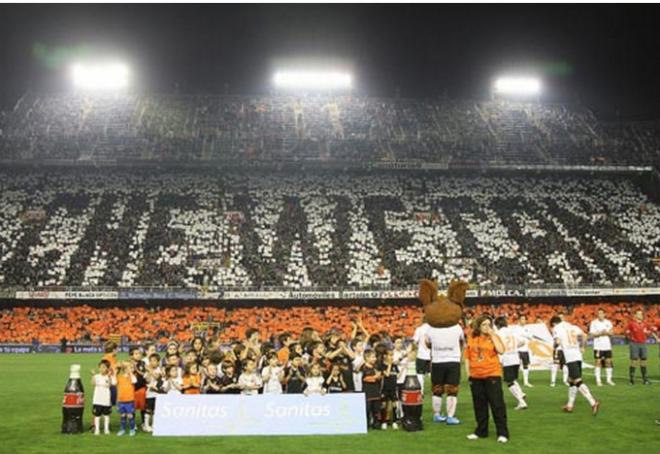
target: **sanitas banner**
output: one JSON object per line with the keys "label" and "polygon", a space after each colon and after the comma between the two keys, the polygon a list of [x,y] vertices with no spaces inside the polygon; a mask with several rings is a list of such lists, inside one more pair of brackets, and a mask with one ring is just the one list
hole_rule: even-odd
{"label": "sanitas banner", "polygon": [[343,434],[367,434],[365,396],[361,393],[339,393],[320,396],[307,396],[300,394],[264,394],[251,396],[235,395],[195,395],[165,394],[157,396],[153,430],[154,436],[204,436],[227,435],[320,435]]}

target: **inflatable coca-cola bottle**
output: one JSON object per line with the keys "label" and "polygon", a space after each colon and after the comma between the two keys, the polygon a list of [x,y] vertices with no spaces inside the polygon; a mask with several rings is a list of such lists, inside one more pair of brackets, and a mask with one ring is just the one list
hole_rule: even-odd
{"label": "inflatable coca-cola bottle", "polygon": [[421,386],[415,368],[415,362],[413,360],[408,364],[406,376],[401,393],[401,401],[403,414],[402,423],[404,430],[409,431],[419,431],[423,430],[422,414],[423,406],[423,396]]}
{"label": "inflatable coca-cola bottle", "polygon": [[80,365],[75,364],[70,367],[70,376],[65,388],[62,406],[62,413],[63,417],[62,426],[62,433],[67,434],[83,433],[83,414],[85,402],[84,399],[84,391],[80,375]]}

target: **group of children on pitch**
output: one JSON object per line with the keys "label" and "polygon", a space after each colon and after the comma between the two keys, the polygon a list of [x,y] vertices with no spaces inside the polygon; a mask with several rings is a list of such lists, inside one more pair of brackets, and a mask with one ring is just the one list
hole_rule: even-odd
{"label": "group of children on pitch", "polygon": [[305,328],[298,339],[286,332],[269,342],[262,342],[258,329],[248,329],[243,342],[235,342],[226,350],[221,349],[218,340],[195,337],[189,346],[169,342],[164,353],[158,353],[154,344],[147,344],[145,348],[131,347],[127,361],[118,361],[116,357],[117,346],[113,341],[105,344],[105,353],[97,371],[93,371],[92,383],[94,387],[93,408],[95,434],[100,434],[102,417],[105,433],[109,434],[109,416],[115,404],[121,419],[120,435],[136,433],[136,412],[141,411],[142,431],[151,432],[157,395],[171,393],[194,394],[278,394],[282,393],[312,395],[346,392],[364,392],[367,403],[367,419],[371,428],[377,429],[398,428],[398,421],[401,416],[400,391],[404,381],[408,363],[416,361],[412,343],[402,337],[391,337],[384,333],[369,335],[360,322],[356,322],[350,340],[346,340],[337,330],[331,330],[322,338],[313,328]]}
{"label": "group of children on pitch", "polygon": [[[359,321],[355,322],[349,339],[336,330],[331,330],[322,338],[314,328],[305,328],[297,339],[285,332],[262,343],[258,329],[246,329],[244,341],[234,341],[228,348],[221,348],[219,340],[213,336],[208,339],[196,336],[189,345],[170,342],[163,353],[158,353],[155,344],[130,348],[128,361],[117,361],[117,344],[107,341],[104,355],[92,377],[94,389],[93,408],[95,434],[100,434],[102,417],[105,434],[109,434],[109,416],[115,404],[121,419],[120,435],[136,433],[136,412],[140,411],[143,431],[151,433],[157,395],[170,393],[193,394],[291,394],[322,395],[328,393],[361,392],[365,394],[368,425],[373,429],[398,429],[398,421],[402,417],[401,390],[410,366],[423,384],[425,372],[420,370],[421,350],[432,347],[433,339],[420,325],[412,339],[390,336],[385,332],[370,335]],[[549,323],[558,347],[567,357],[570,384],[569,401],[565,409],[571,412],[577,390],[587,398],[596,414],[600,405],[593,397],[581,379],[581,371],[573,367],[583,359],[580,350],[586,343],[586,336],[580,329],[556,316]],[[507,352],[500,353],[500,360],[504,364],[505,380],[519,402],[517,409],[527,407],[523,392],[517,385],[518,361],[504,362]],[[510,348],[517,360],[520,338],[529,336],[507,331],[506,317],[498,317],[496,323],[499,333],[506,338],[509,333],[515,340]],[[440,412],[434,403],[434,422]],[[583,339],[579,345],[571,340],[575,337]],[[530,386],[525,373],[525,385]],[[514,372],[507,378],[508,369]]]}

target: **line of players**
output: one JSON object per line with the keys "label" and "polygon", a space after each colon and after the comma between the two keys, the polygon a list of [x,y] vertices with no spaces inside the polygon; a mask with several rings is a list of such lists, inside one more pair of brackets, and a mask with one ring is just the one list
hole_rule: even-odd
{"label": "line of players", "polygon": [[[625,333],[628,339],[630,355],[629,383],[634,386],[636,368],[639,366],[643,384],[650,385],[651,383],[647,375],[648,348],[646,343],[649,336],[654,337],[657,343],[659,339],[653,327],[646,322],[642,310],[636,310],[633,318],[626,326]],[[613,336],[613,323],[606,318],[604,309],[598,309],[597,318],[590,323],[588,336],[593,339],[594,371],[597,386],[603,386],[602,377],[602,369],[605,368],[606,381],[608,385],[614,386],[613,375],[613,365],[611,336]],[[562,368],[564,384],[569,385],[570,374],[568,368],[569,361],[566,357],[561,344],[553,333],[555,341],[553,355],[554,361],[551,370],[551,386],[555,386],[558,368]],[[580,330],[577,334],[580,339],[585,341],[582,345],[582,353],[586,342],[586,335]],[[563,313],[558,313],[557,317],[563,322]]]}
{"label": "line of players", "polygon": [[[595,367],[594,372],[596,379],[597,386],[602,386],[601,370],[605,367],[606,375],[606,383],[614,387],[613,373],[612,346],[610,336],[613,336],[613,324],[605,318],[605,313],[602,309],[598,309],[598,318],[591,322],[588,335],[593,339],[593,346]],[[551,382],[550,386],[555,387],[558,370],[562,368],[563,382],[565,385],[570,386],[570,373],[564,348],[559,339],[553,331],[554,346],[553,347],[553,363],[551,367]],[[575,343],[577,338],[577,342],[582,341],[585,343],[578,345],[582,354],[586,345],[587,335],[576,327],[579,331],[575,331],[573,335],[568,338],[571,343]],[[559,312],[556,317],[563,323],[564,314]],[[573,351],[576,347],[572,345],[571,352],[569,360],[575,357]]]}
{"label": "line of players", "polygon": [[[605,319],[605,311],[599,310],[597,319],[591,323],[588,335],[577,326],[564,321],[561,313],[551,318],[550,327],[554,343],[553,364],[551,370],[551,386],[555,386],[557,372],[560,367],[563,372],[564,383],[569,386],[568,403],[562,408],[567,412],[572,412],[578,392],[584,396],[592,408],[592,412],[595,416],[600,408],[600,402],[594,398],[588,387],[582,380],[582,369],[583,353],[589,337],[594,338],[594,357],[596,361],[595,373],[598,386],[602,386],[601,371],[603,365],[606,371],[606,380],[609,385],[614,385],[612,378],[613,369],[611,339],[613,326],[611,322]],[[458,325],[447,328],[434,328],[425,323],[416,329],[413,339],[418,347],[416,363],[416,369],[420,382],[423,386],[424,376],[430,372],[431,376],[432,392],[433,421],[450,425],[460,424],[460,420],[455,416],[460,380],[462,350],[465,344],[465,335],[462,327]],[[533,387],[529,380],[529,367],[530,363],[529,342],[533,337],[526,327],[527,321],[525,316],[521,315],[516,324],[509,325],[506,317],[500,316],[495,319],[494,324],[505,349],[500,356],[503,379],[517,403],[515,410],[524,410],[528,408],[527,397],[518,381],[521,364],[523,373],[523,386]],[[442,412],[444,398],[445,412]]]}

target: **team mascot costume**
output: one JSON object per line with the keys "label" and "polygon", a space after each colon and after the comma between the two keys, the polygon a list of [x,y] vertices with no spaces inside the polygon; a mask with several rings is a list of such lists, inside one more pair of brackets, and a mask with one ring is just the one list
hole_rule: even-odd
{"label": "team mascot costume", "polygon": [[449,285],[447,292],[447,296],[439,295],[437,282],[425,279],[420,282],[419,299],[423,306],[426,321],[431,327],[440,328],[446,328],[458,324],[463,315],[463,305],[468,285],[465,281],[452,280]]}
{"label": "team mascot costume", "polygon": [[[423,306],[425,321],[433,328],[449,328],[455,326],[462,320],[463,314],[463,305],[468,287],[468,283],[460,280],[452,280],[448,287],[446,296],[439,294],[437,282],[429,280],[420,281],[419,298]],[[435,384],[432,389],[433,399],[442,399],[443,394],[447,394],[447,407],[452,406],[451,414],[452,418],[455,410],[459,388],[458,384]]]}

